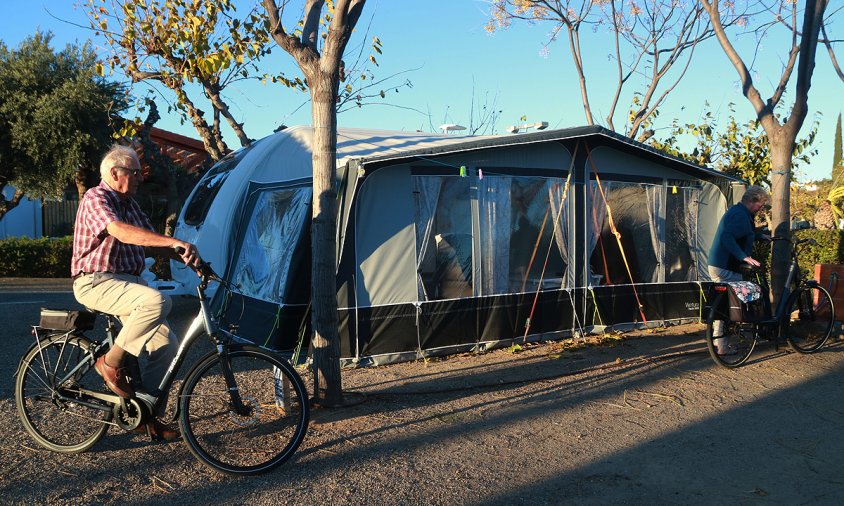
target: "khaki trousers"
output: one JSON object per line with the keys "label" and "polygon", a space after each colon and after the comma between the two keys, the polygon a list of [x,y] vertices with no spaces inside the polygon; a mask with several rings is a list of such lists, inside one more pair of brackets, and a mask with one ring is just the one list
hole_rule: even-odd
{"label": "khaki trousers", "polygon": [[[178,339],[171,330],[166,319],[172,307],[171,299],[157,290],[147,286],[144,280],[137,276],[127,274],[93,273],[81,276],[74,281],[73,286],[74,295],[79,303],[91,309],[116,316],[121,320],[122,328],[115,340],[115,344],[137,358],[141,374],[141,383],[145,391],[155,395],[162,379],[178,349]],[[166,405],[166,397],[162,405]]]}

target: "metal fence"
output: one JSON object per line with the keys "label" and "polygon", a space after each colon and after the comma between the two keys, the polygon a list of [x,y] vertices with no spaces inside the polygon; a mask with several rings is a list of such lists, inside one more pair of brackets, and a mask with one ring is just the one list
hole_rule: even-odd
{"label": "metal fence", "polygon": [[46,237],[61,237],[73,234],[73,227],[78,206],[79,200],[75,200],[52,201],[45,201],[42,206],[43,234]]}

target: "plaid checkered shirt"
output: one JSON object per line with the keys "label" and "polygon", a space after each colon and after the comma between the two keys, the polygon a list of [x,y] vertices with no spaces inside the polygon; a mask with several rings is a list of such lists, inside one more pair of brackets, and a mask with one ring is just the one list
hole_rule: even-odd
{"label": "plaid checkered shirt", "polygon": [[75,221],[71,274],[73,276],[83,273],[106,272],[139,275],[144,267],[145,247],[122,243],[108,233],[107,227],[110,223],[118,221],[141,228],[153,230],[152,224],[133,198],[123,199],[102,180],[99,185],[88,190],[80,203]]}

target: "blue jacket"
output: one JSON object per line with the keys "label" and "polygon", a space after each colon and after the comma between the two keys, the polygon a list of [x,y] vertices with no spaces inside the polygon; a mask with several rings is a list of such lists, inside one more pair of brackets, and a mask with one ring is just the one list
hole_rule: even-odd
{"label": "blue jacket", "polygon": [[738,203],[733,206],[723,215],[716,232],[712,246],[709,253],[708,264],[712,266],[738,272],[744,258],[751,255],[756,234],[754,227],[753,216],[744,204]]}

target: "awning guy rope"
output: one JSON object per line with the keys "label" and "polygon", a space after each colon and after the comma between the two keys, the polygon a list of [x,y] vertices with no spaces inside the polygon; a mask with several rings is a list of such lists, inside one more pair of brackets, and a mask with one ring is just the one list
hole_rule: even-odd
{"label": "awning guy rope", "polygon": [[630,280],[637,303],[640,314],[644,323],[648,323],[643,310],[643,306],[639,297],[628,261],[621,242],[621,235],[618,231],[614,222],[611,208],[608,202],[599,177],[596,165],[589,149],[588,145],[584,140],[584,144],[587,152],[587,158],[589,159],[597,185],[607,211],[608,224],[612,233],[616,238],[621,255]]}

